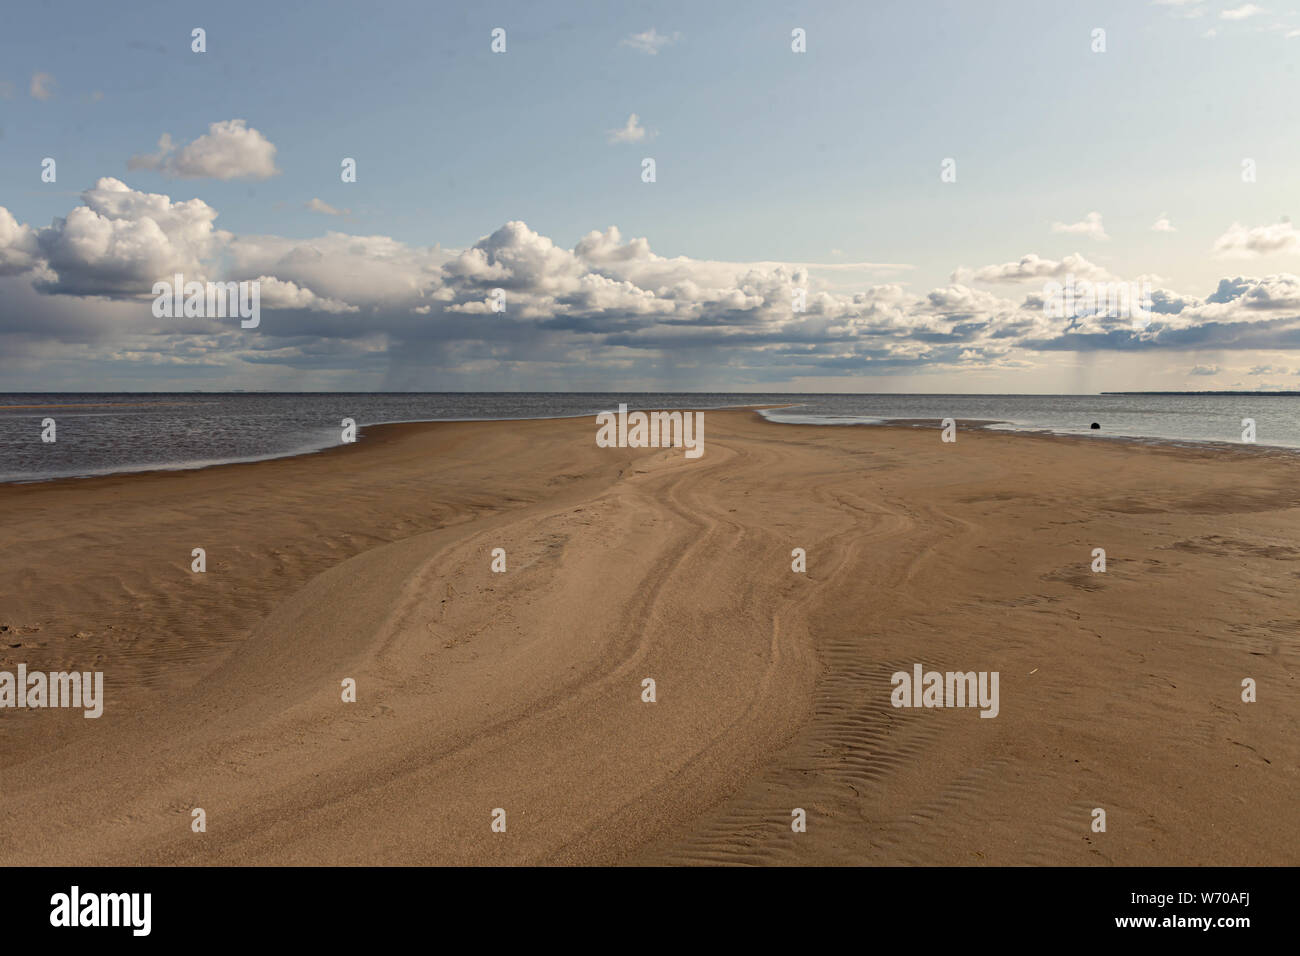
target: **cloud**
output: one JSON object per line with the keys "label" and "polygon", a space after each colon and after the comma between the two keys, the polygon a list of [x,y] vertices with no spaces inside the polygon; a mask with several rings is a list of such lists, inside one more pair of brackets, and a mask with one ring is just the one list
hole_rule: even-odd
{"label": "cloud", "polygon": [[[1012,299],[979,285],[1062,280],[1119,281],[1077,254],[1055,261],[1031,254],[1011,263],[955,271],[948,284],[917,291],[900,282],[871,282],[872,264],[737,262],[659,255],[645,237],[625,237],[615,225],[589,232],[568,248],[519,221],[508,222],[464,248],[420,247],[385,236],[331,232],[311,238],[234,234],[216,228],[217,211],[200,199],[178,200],[106,178],[82,194],[81,203],[43,229],[21,223],[0,207],[0,354],[75,348],[109,350],[123,361],[226,367],[231,362],[302,369],[387,370],[384,384],[398,388],[429,383],[431,370],[449,382],[504,369],[527,369],[558,386],[602,368],[626,383],[620,370],[671,367],[721,370],[732,382],[970,367],[1009,368],[1032,364],[1033,353],[1221,349],[1300,349],[1300,277],[1289,273],[1224,278],[1206,298],[1165,289],[1152,292],[1152,322],[1136,330],[1130,318],[1100,314],[1050,318],[1038,289]],[[219,324],[154,319],[148,306],[153,282],[181,272],[189,281],[260,281],[264,321],[255,333]],[[806,290],[806,309],[795,311],[797,289]],[[506,311],[492,309],[502,290]]]}
{"label": "cloud", "polygon": [[1115,278],[1102,267],[1095,265],[1076,253],[1057,260],[1045,259],[1031,252],[1015,262],[986,266],[978,269],[958,268],[951,276],[953,282],[970,281],[989,283],[1002,283],[1023,282],[1065,277],[1071,274],[1080,279],[1099,280]]}
{"label": "cloud", "polygon": [[47,101],[54,97],[57,86],[57,82],[51,74],[43,72],[35,72],[32,76],[29,88],[30,95],[34,98],[41,101]]}
{"label": "cloud", "polygon": [[1177,294],[1164,289],[1154,289],[1151,293],[1151,304],[1148,311],[1158,314],[1177,314],[1195,304],[1195,300]]}
{"label": "cloud", "polygon": [[1177,231],[1169,219],[1163,212],[1153,224],[1150,231],[1171,233]]}
{"label": "cloud", "polygon": [[1239,7],[1223,10],[1220,14],[1221,19],[1233,21],[1242,20],[1261,13],[1265,12],[1264,8],[1252,3],[1247,3]]}
{"label": "cloud", "polygon": [[628,35],[620,41],[620,45],[627,46],[649,55],[656,55],[663,48],[679,41],[682,35],[676,31],[670,35],[659,34],[655,28],[651,27],[650,29],[641,33]]}
{"label": "cloud", "polygon": [[337,313],[348,312],[358,312],[359,308],[340,301],[319,296],[307,288],[272,276],[259,276],[256,280],[260,285],[260,305],[270,308],[294,308]]}
{"label": "cloud", "polygon": [[42,292],[112,296],[137,296],[148,292],[154,280],[179,272],[200,281],[205,274],[202,261],[213,256],[229,236],[214,229],[216,211],[199,199],[174,203],[166,196],[135,191],[116,179],[104,178],[80,195],[84,204],[35,234],[48,274],[35,283]]}
{"label": "cloud", "polygon": [[339,210],[320,199],[314,197],[303,205],[309,210],[332,216],[345,216],[350,215],[350,209]]}
{"label": "cloud", "polygon": [[1153,0],[1153,5],[1171,8],[1168,12],[1170,16],[1180,19],[1194,19],[1202,17],[1206,12],[1206,8],[1200,4],[1202,0]]}
{"label": "cloud", "polygon": [[359,236],[330,231],[322,236],[304,239],[252,235],[233,237],[224,249],[232,275],[248,278],[259,275],[274,276],[310,289],[324,297],[359,306],[373,313],[404,314],[441,296],[443,302],[449,297],[442,288],[441,269],[453,254],[441,249],[413,247],[385,236]]}
{"label": "cloud", "polygon": [[276,147],[257,130],[249,127],[242,118],[211,123],[208,132],[177,151],[169,134],[164,133],[160,139],[157,153],[132,156],[128,163],[128,170],[146,169],[158,171],[175,178],[207,178],[226,180],[243,178],[266,179],[279,173],[275,165]]}
{"label": "cloud", "polygon": [[36,268],[40,261],[40,252],[35,230],[24,224],[19,224],[7,209],[0,207],[0,276],[23,274]]}
{"label": "cloud", "polygon": [[629,143],[645,141],[647,137],[647,131],[639,123],[639,116],[635,113],[631,113],[625,125],[621,128],[609,131],[608,140],[611,144],[616,143]]}
{"label": "cloud", "polygon": [[1053,233],[1059,233],[1084,235],[1095,240],[1105,241],[1109,239],[1104,230],[1101,215],[1095,211],[1090,213],[1080,222],[1069,224],[1054,222],[1051,227]]}
{"label": "cloud", "polygon": [[1300,235],[1292,223],[1285,221],[1279,223],[1251,228],[1235,223],[1215,241],[1214,248],[1217,255],[1223,258],[1251,258],[1267,255],[1300,253]]}
{"label": "cloud", "polygon": [[1212,376],[1220,374],[1222,370],[1219,366],[1215,365],[1206,366],[1204,365],[1195,365],[1188,373],[1192,375],[1203,376]]}
{"label": "cloud", "polygon": [[1207,305],[1222,305],[1232,303],[1241,308],[1252,310],[1290,310],[1300,308],[1300,278],[1290,274],[1281,274],[1258,278],[1238,277],[1221,279],[1216,290],[1204,299]]}

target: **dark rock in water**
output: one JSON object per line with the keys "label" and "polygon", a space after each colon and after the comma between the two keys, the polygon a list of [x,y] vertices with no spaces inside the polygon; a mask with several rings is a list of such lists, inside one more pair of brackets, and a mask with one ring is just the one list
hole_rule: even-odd
{"label": "dark rock in water", "polygon": [[1090,427],[1091,429],[1095,429],[1099,430],[1101,428],[1100,427],[1099,423],[1093,422]]}

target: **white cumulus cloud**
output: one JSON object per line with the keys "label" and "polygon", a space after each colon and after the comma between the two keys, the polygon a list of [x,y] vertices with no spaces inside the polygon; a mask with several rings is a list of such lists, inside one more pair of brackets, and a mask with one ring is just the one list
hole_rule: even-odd
{"label": "white cumulus cloud", "polygon": [[1242,20],[1259,14],[1265,12],[1264,8],[1252,3],[1247,3],[1239,7],[1223,10],[1220,14],[1220,18],[1226,20]]}
{"label": "white cumulus cloud", "polygon": [[1216,240],[1214,247],[1216,254],[1224,258],[1250,258],[1274,254],[1289,254],[1300,252],[1300,235],[1291,222],[1284,222],[1250,228],[1236,222],[1221,236]]}
{"label": "white cumulus cloud", "polygon": [[1095,240],[1105,240],[1109,239],[1104,229],[1100,213],[1094,211],[1088,213],[1082,221],[1071,224],[1054,222],[1051,227],[1053,233],[1084,235]]}
{"label": "white cumulus cloud", "polygon": [[132,156],[128,163],[129,170],[145,169],[154,170],[175,178],[250,179],[267,179],[279,172],[275,165],[276,147],[259,131],[248,126],[245,120],[234,119],[210,124],[208,132],[177,150],[168,133],[160,137],[157,153]]}

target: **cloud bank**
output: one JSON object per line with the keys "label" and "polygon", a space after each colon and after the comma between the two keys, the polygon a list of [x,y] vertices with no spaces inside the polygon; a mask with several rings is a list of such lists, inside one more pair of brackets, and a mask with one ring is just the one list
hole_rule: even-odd
{"label": "cloud bank", "polygon": [[[81,194],[81,203],[44,228],[22,223],[0,206],[0,337],[10,355],[49,355],[51,347],[129,362],[228,368],[231,362],[281,366],[288,370],[388,371],[392,387],[403,387],[402,370],[551,370],[558,383],[577,370],[654,369],[661,380],[700,371],[717,383],[951,369],[1024,367],[1036,353],[1218,349],[1300,349],[1300,277],[1289,273],[1226,276],[1204,296],[1163,288],[1152,290],[1152,322],[1138,330],[1128,318],[1093,315],[1047,318],[1041,289],[1048,280],[1123,281],[1076,253],[1054,260],[1032,253],[1010,262],[955,268],[947,285],[921,292],[891,281],[844,291],[842,264],[745,263],[659,256],[646,238],[625,238],[616,226],[591,231],[568,249],[519,221],[507,222],[464,249],[413,246],[385,236],[331,232],[309,239],[233,234],[216,227],[217,211],[201,199],[175,200],[106,177]],[[155,319],[149,307],[152,285],[177,273],[196,281],[261,281],[263,318],[256,332],[211,319]],[[1220,241],[1221,250],[1290,250],[1293,232],[1288,224],[1254,229],[1234,225]]]}

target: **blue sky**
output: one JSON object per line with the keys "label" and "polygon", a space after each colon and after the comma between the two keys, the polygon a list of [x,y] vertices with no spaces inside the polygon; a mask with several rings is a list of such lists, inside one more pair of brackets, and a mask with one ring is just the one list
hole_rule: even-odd
{"label": "blue sky", "polygon": [[[1296,236],[1300,11],[1294,3],[645,3],[306,4],[60,3],[11,6],[0,48],[0,203],[15,225],[0,229],[0,388],[641,388],[970,391],[1066,391],[1124,387],[1300,387]],[[210,321],[158,323],[149,310],[150,269],[165,265],[207,278],[279,280],[258,330]],[[1081,256],[1085,278],[1148,282],[1179,305],[1140,331],[1102,315],[1044,325],[1031,298]],[[149,205],[94,191],[105,177],[132,191],[215,210],[210,236],[195,240],[189,209],[157,217],[166,247],[138,256]],[[635,250],[572,257],[585,235],[614,226],[611,249],[643,237],[656,262],[628,265]],[[256,130],[254,166],[221,165],[222,136]],[[473,312],[497,282],[512,301],[503,316]],[[791,316],[790,288],[808,288],[809,312]],[[1005,283],[988,270],[1035,258]],[[340,182],[341,157],[357,159],[357,182]],[[506,53],[489,50],[492,28],[506,29]],[[41,182],[42,158],[57,160],[57,182]],[[191,52],[192,28],[206,29],[207,52]],[[791,52],[794,27],[807,31],[807,53]],[[100,228],[113,236],[104,250],[85,251]],[[642,158],[655,158],[656,182],[641,182]],[[956,182],[940,182],[940,163],[955,158]],[[617,141],[634,113],[641,140]],[[1223,279],[1233,280],[1229,301],[1209,301]],[[1093,29],[1105,29],[1105,52],[1094,52]],[[1255,181],[1242,182],[1243,159],[1254,161]],[[58,227],[79,206],[86,222]]]}

